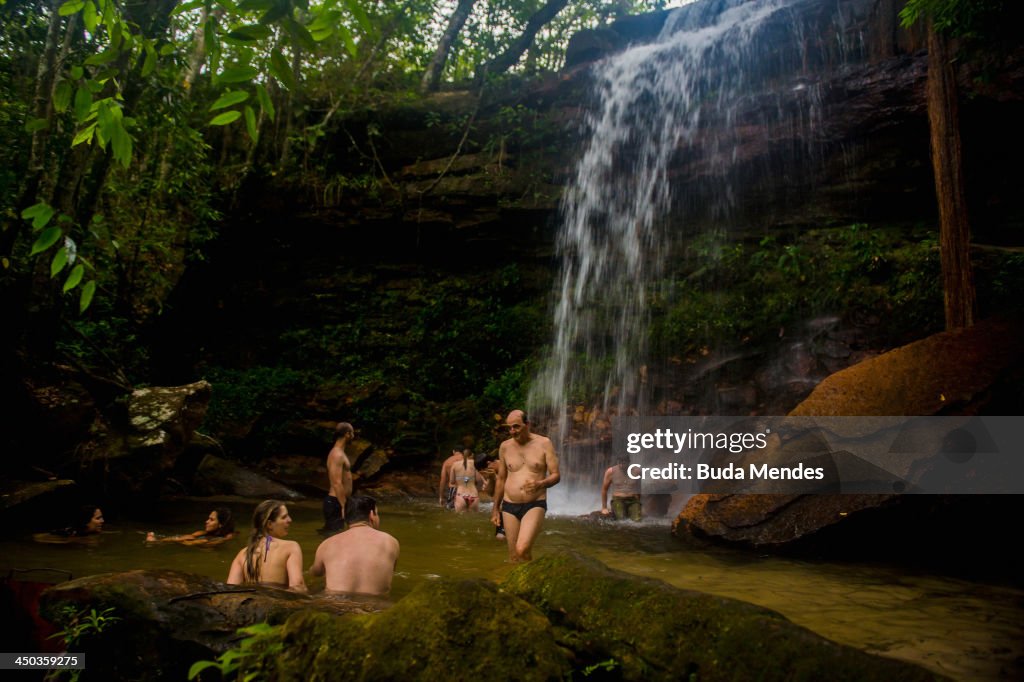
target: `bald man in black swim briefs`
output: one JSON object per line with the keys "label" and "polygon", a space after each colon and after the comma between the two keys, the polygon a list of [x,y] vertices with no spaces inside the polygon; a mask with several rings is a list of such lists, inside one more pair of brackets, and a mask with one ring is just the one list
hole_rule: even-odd
{"label": "bald man in black swim briefs", "polygon": [[492,516],[492,523],[497,527],[504,521],[510,561],[515,562],[532,560],[532,545],[541,530],[547,507],[546,490],[560,481],[557,455],[549,438],[531,432],[527,416],[522,410],[514,410],[507,416],[506,423],[512,437],[502,442],[499,450]]}

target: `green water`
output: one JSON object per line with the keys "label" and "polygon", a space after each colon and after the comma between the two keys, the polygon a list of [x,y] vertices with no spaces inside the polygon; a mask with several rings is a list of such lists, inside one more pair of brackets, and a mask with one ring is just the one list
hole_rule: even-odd
{"label": "green water", "polygon": [[[611,524],[583,519],[549,517],[534,550],[535,558],[562,548],[575,548],[621,570],[666,581],[674,585],[747,601],[779,611],[791,620],[833,640],[872,652],[913,662],[960,680],[1024,680],[1024,591],[941,577],[918,575],[881,567],[799,561],[716,548],[693,550],[672,539],[666,524]],[[200,530],[212,503],[192,500],[161,504],[159,524],[141,524],[107,516],[107,528],[96,545],[43,545],[25,537],[0,540],[0,569],[56,567],[71,571],[75,577],[119,570],[169,568],[202,574],[222,580],[247,531],[222,547],[206,548],[145,544],[144,533],[151,529],[162,535]],[[396,600],[421,583],[443,577],[483,577],[499,582],[510,569],[504,542],[496,541],[486,513],[456,515],[424,502],[381,504],[382,529],[397,537],[402,548],[391,596]],[[318,501],[289,503],[293,523],[289,537],[301,544],[307,568],[321,539],[316,530],[323,523]],[[234,499],[228,503],[244,530],[255,504]],[[323,579],[306,578],[312,592],[323,588]]]}

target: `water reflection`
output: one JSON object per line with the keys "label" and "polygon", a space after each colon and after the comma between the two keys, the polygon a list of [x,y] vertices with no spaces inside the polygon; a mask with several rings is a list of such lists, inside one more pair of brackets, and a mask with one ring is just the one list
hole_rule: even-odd
{"label": "water reflection", "polygon": [[[868,651],[918,663],[933,670],[963,680],[1024,679],[1024,590],[985,585],[942,577],[915,575],[883,567],[810,562],[737,552],[720,548],[687,546],[672,538],[664,524],[603,522],[586,519],[550,517],[534,548],[537,558],[559,549],[577,549],[617,569],[665,581],[676,586],[748,601],[780,612],[795,622],[833,640]],[[187,531],[212,502],[184,501],[163,504],[160,523],[139,524],[111,517],[98,545],[40,545],[28,536],[0,541],[0,569],[56,567],[71,571],[75,577],[110,571],[169,568],[224,579],[234,554],[245,544],[244,534],[222,546],[212,548],[146,544],[146,531],[168,534]],[[401,541],[401,554],[390,598],[399,599],[419,584],[445,577],[503,579],[510,569],[505,542],[495,540],[488,509],[475,514],[454,515],[426,502],[381,503],[382,528]],[[288,503],[294,520],[289,537],[301,544],[308,568],[321,538],[317,532],[323,521],[318,501]],[[254,505],[250,501],[233,500],[228,503],[236,518],[247,519]],[[323,578],[307,580],[312,592],[323,590]]]}

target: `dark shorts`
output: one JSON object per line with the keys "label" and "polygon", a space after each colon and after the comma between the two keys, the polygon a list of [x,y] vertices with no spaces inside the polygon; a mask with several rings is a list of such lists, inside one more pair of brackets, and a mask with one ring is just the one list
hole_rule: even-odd
{"label": "dark shorts", "polygon": [[502,502],[501,512],[513,515],[517,520],[521,521],[528,511],[535,508],[539,508],[546,511],[547,507],[546,500],[537,500],[532,502],[520,503],[513,503],[506,500]]}
{"label": "dark shorts", "polygon": [[457,487],[454,486],[447,488],[445,499],[445,509],[454,509],[455,498],[457,489]]}
{"label": "dark shorts", "polygon": [[344,529],[344,521],[342,515],[343,512],[340,500],[334,496],[328,495],[323,498],[323,506],[324,526],[322,530],[326,532],[337,532]]}

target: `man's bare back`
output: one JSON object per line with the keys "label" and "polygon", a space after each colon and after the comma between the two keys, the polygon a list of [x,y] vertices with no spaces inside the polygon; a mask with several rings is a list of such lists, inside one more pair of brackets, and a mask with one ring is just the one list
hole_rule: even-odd
{"label": "man's bare back", "polygon": [[393,536],[379,530],[380,520],[374,499],[364,496],[353,496],[346,511],[349,519],[349,529],[324,540],[318,548],[310,571],[312,575],[326,575],[326,591],[381,595],[389,593],[399,553],[399,543]]}

